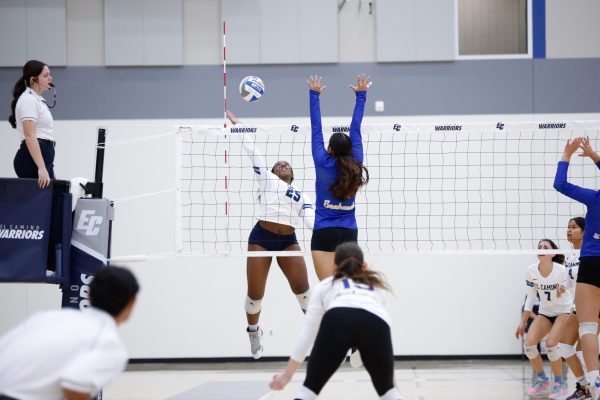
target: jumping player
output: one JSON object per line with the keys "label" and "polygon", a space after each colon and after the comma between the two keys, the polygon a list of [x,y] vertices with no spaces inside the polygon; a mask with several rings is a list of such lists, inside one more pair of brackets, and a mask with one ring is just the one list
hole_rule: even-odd
{"label": "jumping player", "polygon": [[598,317],[600,310],[600,197],[600,191],[591,189],[583,188],[568,182],[567,176],[570,158],[579,147],[583,150],[581,156],[590,158],[600,169],[600,155],[593,150],[590,143],[589,137],[579,137],[567,141],[561,158],[558,165],[554,183],[555,189],[568,197],[586,205],[587,211],[585,218],[585,231],[581,250],[575,297],[579,327],[579,336],[587,370],[586,381],[582,384],[591,392],[593,400],[597,398],[600,393],[599,368],[598,357],[599,353],[597,336],[598,332]]}
{"label": "jumping player", "polygon": [[[294,176],[292,167],[285,161],[278,161],[269,171],[265,160],[249,134],[245,133],[242,138],[244,150],[250,158],[259,187],[258,191],[256,216],[258,220],[251,232],[248,241],[248,251],[301,251],[294,229],[303,225],[312,230],[314,221],[314,211],[311,200],[300,190],[292,185]],[[261,309],[261,303],[264,296],[266,283],[271,263],[273,257],[247,257],[247,295],[245,301],[245,308],[248,326],[247,331],[250,340],[252,356],[256,359],[261,357],[263,349],[261,341],[262,331],[258,325]],[[304,258],[300,256],[276,257],[279,266],[286,277],[303,311],[307,309],[309,294],[309,286]],[[234,125],[240,122],[229,110],[226,115]]]}
{"label": "jumping player", "polygon": [[310,111],[312,135],[312,154],[316,171],[316,218],[311,244],[311,251],[316,273],[320,281],[332,275],[334,270],[334,251],[337,245],[346,242],[357,242],[358,232],[355,214],[355,195],[359,188],[367,183],[369,179],[368,171],[363,164],[363,150],[361,134],[361,126],[366,99],[366,93],[371,83],[370,78],[362,74],[358,76],[356,86],[350,86],[356,95],[356,102],[350,128],[350,136],[338,131],[331,136],[327,149],[325,149],[322,129],[319,97],[324,88],[321,77],[311,76],[308,81],[310,92]]}

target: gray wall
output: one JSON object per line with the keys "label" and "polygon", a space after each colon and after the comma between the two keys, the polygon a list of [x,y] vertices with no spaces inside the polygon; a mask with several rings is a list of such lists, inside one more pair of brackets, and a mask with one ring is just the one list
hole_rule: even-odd
{"label": "gray wall", "polygon": [[[366,115],[495,114],[600,112],[600,81],[597,74],[600,69],[600,59],[522,59],[518,60],[488,60],[427,63],[358,63],[270,66],[237,66],[228,68],[228,106],[242,117],[283,117],[308,115],[306,77],[312,74],[323,75],[328,86],[322,98],[323,115],[331,116],[351,115],[353,100],[348,84],[353,82],[357,73],[365,72],[373,78]],[[117,68],[95,67],[52,68],[58,94],[58,103],[53,112],[55,119],[147,119],[170,118],[219,118],[222,114],[222,66],[183,66],[179,67],[121,67]],[[237,86],[242,77],[253,74],[260,76],[266,84],[266,95],[257,103],[246,103],[239,97]],[[0,73],[0,107],[6,117],[9,113],[12,86],[20,74],[19,68],[1,68]],[[385,100],[385,113],[375,114],[373,104],[377,100]]]}

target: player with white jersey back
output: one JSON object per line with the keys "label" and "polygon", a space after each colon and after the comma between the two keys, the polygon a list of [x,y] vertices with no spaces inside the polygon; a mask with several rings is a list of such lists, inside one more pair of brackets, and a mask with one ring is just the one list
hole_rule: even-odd
{"label": "player with white jersey back", "polygon": [[[304,226],[312,231],[314,223],[314,209],[311,201],[303,191],[291,184],[294,179],[293,169],[288,162],[281,160],[276,162],[272,168],[268,168],[266,160],[255,143],[247,128],[239,126],[231,129],[233,135],[241,139],[243,148],[250,160],[258,186],[255,208],[255,215],[257,222],[250,233],[248,241],[248,251],[301,251],[294,229]],[[261,303],[264,296],[267,278],[272,260],[270,257],[247,257],[247,294],[245,300],[245,308],[248,326],[246,330],[249,336],[252,356],[256,359],[261,357],[263,350],[261,338],[263,333],[258,324],[261,310]],[[307,309],[309,294],[309,285],[304,257],[299,256],[291,257],[276,257],[279,266],[286,277],[303,311]],[[235,126],[240,122],[229,110],[226,115]]]}
{"label": "player with white jersey back", "polygon": [[[516,338],[524,337],[525,327],[537,295],[540,297],[539,313],[530,326],[524,342],[524,352],[529,359],[537,375],[536,379],[532,387],[528,389],[528,395],[536,395],[549,394],[549,398],[555,399],[564,397],[567,393],[566,385],[562,376],[562,362],[558,344],[562,330],[567,321],[573,305],[573,298],[568,288],[570,284],[568,272],[564,265],[564,254],[537,254],[539,262],[531,265],[527,268],[526,275],[527,296],[520,323],[516,332]],[[537,347],[538,343],[546,336],[547,357],[550,361],[554,377],[554,382],[551,388],[548,378],[544,372],[543,363]],[[549,239],[543,239],[538,244],[538,249],[543,250],[559,249],[557,245]]]}
{"label": "player with white jersey back", "polygon": [[387,308],[390,294],[388,286],[379,273],[369,270],[360,247],[354,242],[347,242],[336,246],[334,262],[335,266],[333,277],[326,278],[313,288],[305,322],[297,343],[292,353],[286,369],[282,373],[275,375],[270,385],[273,390],[282,390],[289,382],[297,369],[304,360],[312,343],[314,343],[308,363],[306,375],[303,385],[293,399],[306,400],[315,399],[334,372],[338,369],[348,350],[353,347],[360,351],[364,365],[368,372],[378,395],[384,400],[398,400],[403,399],[394,385],[393,373],[394,362],[390,328],[391,318]]}

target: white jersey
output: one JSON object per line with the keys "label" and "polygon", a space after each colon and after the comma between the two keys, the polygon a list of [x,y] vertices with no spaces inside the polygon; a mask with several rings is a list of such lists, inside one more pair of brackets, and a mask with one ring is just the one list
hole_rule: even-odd
{"label": "white jersey", "polygon": [[[573,303],[573,299],[570,289],[570,283],[567,269],[563,265],[556,263],[552,263],[553,268],[551,272],[547,277],[543,277],[539,271],[538,262],[529,266],[526,273],[527,297],[525,303],[524,310],[531,311],[537,294],[539,294],[540,300],[539,313],[549,317],[554,317],[560,314],[566,313],[570,313]],[[563,293],[558,296],[558,290],[561,285],[568,289]]]}
{"label": "white jersey", "polygon": [[56,141],[53,125],[53,118],[47,105],[43,97],[37,94],[34,90],[27,88],[20,96],[17,101],[15,109],[16,129],[21,133],[22,139],[26,139],[22,123],[24,121],[32,121],[36,123],[36,135],[37,139],[43,139]]}
{"label": "white jersey", "polygon": [[309,348],[313,344],[317,334],[324,314],[330,309],[337,307],[357,308],[365,310],[374,314],[391,326],[391,319],[387,308],[389,303],[388,298],[391,294],[387,290],[355,282],[351,279],[345,278],[333,280],[332,276],[320,282],[312,289],[303,328],[298,341],[291,355],[291,359],[302,362],[308,353]]}
{"label": "white jersey", "polygon": [[314,223],[314,209],[311,201],[309,197],[296,187],[285,182],[276,175],[271,172],[271,168],[267,166],[266,161],[255,144],[252,138],[248,133],[244,133],[243,138],[243,148],[251,160],[255,175],[259,185],[258,195],[255,210],[255,215],[258,220],[267,221],[299,228],[303,225],[312,230]]}
{"label": "white jersey", "polygon": [[104,311],[91,307],[82,311],[74,309],[65,309],[38,313],[32,316],[0,338],[0,393],[20,400],[55,400],[64,399],[63,388],[89,394],[92,398],[104,386],[125,369],[128,357],[125,347],[118,335],[116,322],[113,317]]}
{"label": "white jersey", "polygon": [[[575,301],[575,289],[578,273],[580,263],[579,256],[579,251],[574,249],[574,252],[566,257],[565,266],[567,269],[571,286],[569,289],[571,292],[574,303]],[[575,304],[572,308],[575,309]]]}

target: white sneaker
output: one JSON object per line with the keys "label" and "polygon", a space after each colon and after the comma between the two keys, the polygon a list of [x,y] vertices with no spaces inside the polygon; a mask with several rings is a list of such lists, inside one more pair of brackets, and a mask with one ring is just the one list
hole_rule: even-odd
{"label": "white sneaker", "polygon": [[261,342],[261,338],[264,332],[260,328],[256,331],[250,331],[247,327],[247,333],[248,333],[251,346],[251,352],[254,359],[258,359],[262,356],[263,348]]}
{"label": "white sneaker", "polygon": [[358,368],[362,366],[363,364],[361,356],[359,351],[357,350],[359,349],[354,349],[354,351],[350,356],[350,365],[354,368]]}

